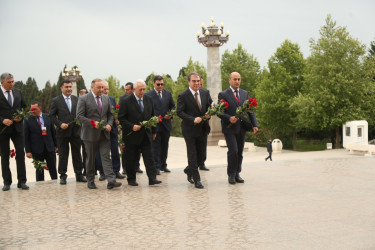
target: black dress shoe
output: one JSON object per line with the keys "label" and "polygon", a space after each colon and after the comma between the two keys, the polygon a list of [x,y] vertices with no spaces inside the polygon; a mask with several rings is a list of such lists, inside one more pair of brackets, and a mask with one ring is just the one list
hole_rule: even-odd
{"label": "black dress shoe", "polygon": [[22,189],[23,190],[28,190],[29,189],[29,185],[28,187],[25,183],[21,183],[17,184],[17,187]]}
{"label": "black dress shoe", "polygon": [[228,177],[228,182],[231,184],[236,184],[236,182],[235,177]]}
{"label": "black dress shoe", "polygon": [[209,171],[209,169],[204,165],[203,165],[199,167],[199,169],[205,171]]}
{"label": "black dress shoe", "polygon": [[139,168],[135,171],[138,173],[143,173],[143,171]]}
{"label": "black dress shoe", "polygon": [[100,181],[104,181],[105,179],[105,175],[100,175],[99,180]]}
{"label": "black dress shoe", "polygon": [[162,183],[162,181],[155,179],[149,179],[149,185],[153,185]]}
{"label": "black dress shoe", "polygon": [[156,169],[156,175],[160,175],[160,170],[158,169]]}
{"label": "black dress shoe", "polygon": [[91,189],[96,189],[97,188],[94,182],[88,182],[88,188]]}
{"label": "black dress shoe", "polygon": [[204,188],[204,187],[200,181],[196,181],[195,184],[195,188],[201,189]]}
{"label": "black dress shoe", "polygon": [[171,172],[167,167],[163,168],[162,167],[161,171],[168,172],[168,173]]}
{"label": "black dress shoe", "polygon": [[66,177],[64,178],[65,177],[60,177],[60,184],[64,185],[67,184]]}
{"label": "black dress shoe", "polygon": [[193,181],[192,175],[188,169],[186,168],[185,167],[184,172],[187,176],[188,183],[189,182],[192,184],[194,184],[194,179]]}
{"label": "black dress shoe", "polygon": [[238,183],[244,183],[244,179],[242,179],[239,175],[235,177],[235,181]]}
{"label": "black dress shoe", "polygon": [[119,187],[123,184],[121,182],[111,181],[113,182],[108,182],[107,187],[107,189],[113,189],[115,187]]}
{"label": "black dress shoe", "polygon": [[116,178],[119,179],[123,179],[126,177],[124,176],[118,172],[116,173],[115,174]]}
{"label": "black dress shoe", "polygon": [[81,176],[77,176],[76,179],[77,182],[83,182],[83,183],[87,182],[87,180],[82,174]]}
{"label": "black dress shoe", "polygon": [[134,180],[129,180],[128,183],[128,185],[133,186],[138,186],[138,183]]}
{"label": "black dress shoe", "polygon": [[2,189],[2,191],[6,191],[10,190],[10,185],[4,185]]}
{"label": "black dress shoe", "polygon": [[121,173],[124,175],[126,175],[126,171],[125,170]]}

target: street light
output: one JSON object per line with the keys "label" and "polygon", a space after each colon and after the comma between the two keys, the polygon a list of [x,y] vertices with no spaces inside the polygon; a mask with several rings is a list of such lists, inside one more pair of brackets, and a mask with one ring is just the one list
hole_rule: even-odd
{"label": "street light", "polygon": [[[201,24],[202,32],[203,33],[197,32],[197,34],[196,35],[199,43],[206,47],[219,47],[225,43],[229,40],[229,31],[226,31],[225,36],[221,36],[224,34],[224,24],[222,21],[220,24],[220,29],[219,27],[215,25],[213,16],[210,19],[211,21],[207,28],[204,23]],[[200,36],[202,33],[202,37]]]}

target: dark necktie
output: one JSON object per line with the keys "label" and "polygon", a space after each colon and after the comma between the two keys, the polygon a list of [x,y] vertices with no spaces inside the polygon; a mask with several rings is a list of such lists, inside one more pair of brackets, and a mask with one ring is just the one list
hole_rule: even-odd
{"label": "dark necktie", "polygon": [[158,95],[160,102],[162,100],[161,93],[162,92],[158,91]]}
{"label": "dark necktie", "polygon": [[6,91],[8,94],[8,102],[11,107],[12,107],[12,97],[10,93],[10,91]]}
{"label": "dark necktie", "polygon": [[235,94],[238,102],[240,102],[240,99],[238,94],[238,90],[235,90]]}
{"label": "dark necktie", "polygon": [[144,112],[144,105],[143,107],[142,101],[143,100],[139,99],[138,100],[140,107],[141,111]]}
{"label": "dark necktie", "polygon": [[40,127],[42,127],[41,121],[40,120],[40,116],[38,116],[37,119],[39,121],[37,121]]}
{"label": "dark necktie", "polygon": [[100,115],[102,111],[102,105],[100,101],[100,97],[98,96],[96,96],[98,108]]}
{"label": "dark necktie", "polygon": [[201,106],[201,105],[198,98],[198,94],[199,93],[195,92],[195,99],[197,103],[200,110],[202,109]]}

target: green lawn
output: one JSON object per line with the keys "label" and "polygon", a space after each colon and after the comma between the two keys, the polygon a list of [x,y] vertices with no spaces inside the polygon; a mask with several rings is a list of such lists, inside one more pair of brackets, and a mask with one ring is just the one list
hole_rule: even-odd
{"label": "green lawn", "polygon": [[311,151],[318,151],[325,150],[326,148],[326,142],[322,141],[318,141],[302,140],[297,140],[297,150],[295,150],[300,152]]}

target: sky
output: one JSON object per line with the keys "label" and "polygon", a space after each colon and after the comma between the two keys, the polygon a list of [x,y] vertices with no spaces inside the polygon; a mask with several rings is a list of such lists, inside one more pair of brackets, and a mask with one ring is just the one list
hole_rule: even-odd
{"label": "sky", "polygon": [[352,37],[357,39],[368,47],[371,41],[375,41],[375,0],[319,0],[309,1],[295,0],[273,1],[233,0],[200,1],[162,0],[157,1],[145,0],[109,0],[103,1],[89,0],[0,0],[0,72],[11,72],[17,81],[26,81],[28,77],[34,77],[40,89],[44,88],[46,82],[56,83],[60,72],[65,65],[78,65],[88,86],[93,78],[106,78],[112,75],[118,79],[122,85],[129,81],[146,78],[150,73],[169,74],[176,80],[180,69],[187,64],[190,57],[206,66],[207,62],[207,49],[197,42],[196,33],[201,30],[201,23],[209,24],[212,16],[215,20],[215,24],[225,23],[224,32],[230,31],[229,41],[220,48],[220,54],[235,49],[240,42],[248,52],[256,57],[262,67],[267,67],[267,62],[284,40],[288,39],[299,45],[305,58],[310,54],[309,42],[311,38],[318,40],[320,27],[324,26],[326,17],[329,13],[339,26],[345,26]]}

